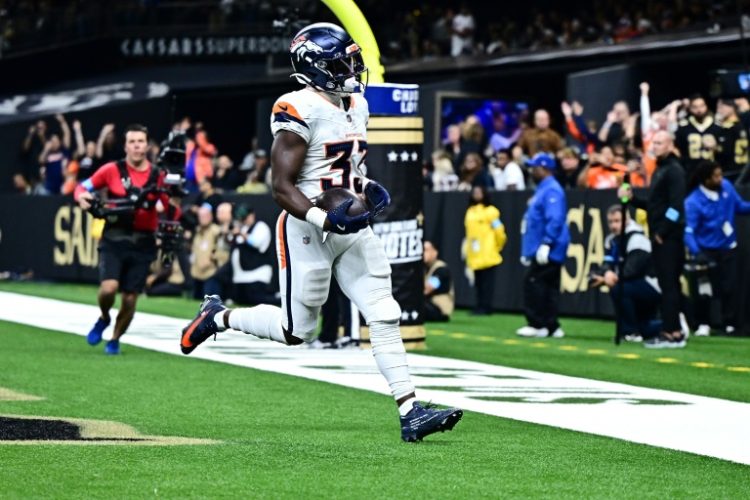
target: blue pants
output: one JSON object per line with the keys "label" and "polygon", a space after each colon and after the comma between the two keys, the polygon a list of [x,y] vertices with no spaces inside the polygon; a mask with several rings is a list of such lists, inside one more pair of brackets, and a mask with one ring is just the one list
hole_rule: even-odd
{"label": "blue pants", "polygon": [[661,329],[661,322],[655,321],[661,298],[660,293],[650,285],[643,278],[619,282],[609,291],[616,313],[617,327],[620,336],[639,334],[645,338],[657,336]]}

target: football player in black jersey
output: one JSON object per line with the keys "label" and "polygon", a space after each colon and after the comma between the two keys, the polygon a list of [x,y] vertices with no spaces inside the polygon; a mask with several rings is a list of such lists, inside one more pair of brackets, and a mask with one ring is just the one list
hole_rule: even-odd
{"label": "football player in black jersey", "polygon": [[701,160],[714,160],[718,146],[718,140],[723,130],[715,123],[704,98],[698,93],[689,98],[689,117],[680,121],[675,136],[675,142],[681,154],[681,162],[689,175]]}
{"label": "football player in black jersey", "polygon": [[748,134],[738,115],[736,103],[730,99],[718,99],[716,118],[720,121],[721,133],[718,139],[717,161],[721,165],[725,178],[733,183],[750,159],[748,152]]}

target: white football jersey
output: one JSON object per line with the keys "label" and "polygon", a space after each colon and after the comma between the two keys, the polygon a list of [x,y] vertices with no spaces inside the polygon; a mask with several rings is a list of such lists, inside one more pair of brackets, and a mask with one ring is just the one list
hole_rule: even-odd
{"label": "white football jersey", "polygon": [[310,199],[317,197],[321,192],[332,187],[341,187],[360,193],[362,189],[362,184],[366,171],[363,161],[367,151],[366,130],[369,113],[367,101],[362,95],[352,94],[350,100],[351,104],[348,110],[344,110],[342,105],[334,105],[324,96],[308,88],[281,95],[274,105],[271,116],[271,130],[274,136],[281,130],[288,130],[301,136],[308,144],[308,150],[306,158],[297,180],[297,188]]}

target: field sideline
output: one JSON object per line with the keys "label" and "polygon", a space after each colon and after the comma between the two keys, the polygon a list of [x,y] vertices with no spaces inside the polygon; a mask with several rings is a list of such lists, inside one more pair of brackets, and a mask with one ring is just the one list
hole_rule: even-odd
{"label": "field sideline", "polygon": [[[120,358],[108,358],[78,337],[0,321],[4,349],[0,349],[0,387],[44,398],[40,401],[0,401],[0,413],[111,420],[133,426],[143,434],[214,439],[224,443],[217,445],[147,447],[125,446],[0,446],[0,488],[4,498],[39,496],[54,497],[302,497],[523,497],[745,496],[750,486],[749,467],[709,458],[468,412],[455,431],[412,446],[399,442],[395,408],[387,397],[293,377],[157,353],[126,345]],[[511,334],[522,321],[518,316],[506,315],[477,319],[460,312],[450,325],[428,325],[429,354],[750,402],[750,343],[747,339],[695,338],[687,350],[652,352],[631,344],[617,348],[611,343],[612,323],[586,320],[563,320],[568,337],[557,343],[520,340]],[[2,290],[94,304],[95,288],[90,286],[0,282]],[[193,316],[197,302],[183,299],[143,299],[138,310],[186,318]]]}

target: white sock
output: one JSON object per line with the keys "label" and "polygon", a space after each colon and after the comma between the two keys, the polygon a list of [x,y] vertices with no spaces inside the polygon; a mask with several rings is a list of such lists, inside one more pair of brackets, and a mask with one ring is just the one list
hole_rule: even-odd
{"label": "white sock", "polygon": [[371,343],[374,358],[381,373],[386,379],[391,389],[392,395],[397,399],[414,392],[415,388],[410,378],[405,350],[397,321],[390,322],[374,321],[369,326]]}
{"label": "white sock", "polygon": [[280,307],[263,304],[250,308],[241,308],[233,309],[229,317],[229,326],[234,329],[264,339],[268,339],[285,344],[287,344],[281,324],[282,312]]}
{"label": "white sock", "polygon": [[227,310],[225,309],[214,315],[213,320],[217,326],[217,330],[221,332],[221,331],[225,331],[227,329],[224,323],[224,315]]}
{"label": "white sock", "polygon": [[408,414],[412,409],[415,402],[417,401],[416,398],[410,398],[399,406],[399,410],[400,416],[404,416]]}

